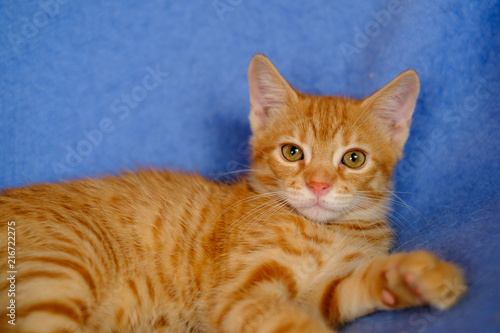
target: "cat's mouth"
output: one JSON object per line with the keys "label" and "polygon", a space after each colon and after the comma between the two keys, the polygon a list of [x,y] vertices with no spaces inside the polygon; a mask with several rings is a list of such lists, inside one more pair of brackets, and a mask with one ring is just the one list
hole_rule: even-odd
{"label": "cat's mouth", "polygon": [[286,193],[286,200],[291,207],[297,212],[309,220],[319,223],[329,223],[334,222],[346,214],[350,210],[351,200],[343,196],[339,197],[339,195],[331,194],[319,197],[315,196],[310,193],[299,192],[297,193]]}
{"label": "cat's mouth", "polygon": [[305,217],[310,220],[321,223],[327,223],[339,218],[343,213],[344,209],[330,207],[326,204],[320,201],[313,202],[315,203],[304,205],[295,205],[296,210],[300,213]]}

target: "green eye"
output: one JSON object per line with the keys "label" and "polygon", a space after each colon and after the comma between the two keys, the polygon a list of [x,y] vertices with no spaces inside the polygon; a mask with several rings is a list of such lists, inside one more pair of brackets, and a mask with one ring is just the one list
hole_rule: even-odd
{"label": "green eye", "polygon": [[344,155],[342,159],[342,163],[350,168],[351,168],[355,169],[361,167],[364,163],[366,159],[366,155],[361,151],[357,150],[351,150],[344,154]]}
{"label": "green eye", "polygon": [[290,144],[286,144],[282,146],[282,153],[284,158],[289,161],[293,162],[301,160],[305,157],[304,156],[303,152],[300,147]]}

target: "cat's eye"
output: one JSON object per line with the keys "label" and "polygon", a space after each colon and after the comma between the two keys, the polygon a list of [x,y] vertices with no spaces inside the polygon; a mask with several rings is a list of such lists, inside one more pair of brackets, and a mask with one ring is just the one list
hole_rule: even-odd
{"label": "cat's eye", "polygon": [[342,163],[350,168],[351,168],[355,169],[360,167],[364,164],[366,159],[366,155],[361,151],[357,150],[351,150],[344,154],[343,158],[342,159]]}
{"label": "cat's eye", "polygon": [[292,144],[286,144],[282,146],[282,154],[285,159],[292,162],[298,161],[303,159],[304,158],[304,154],[300,147],[297,146]]}

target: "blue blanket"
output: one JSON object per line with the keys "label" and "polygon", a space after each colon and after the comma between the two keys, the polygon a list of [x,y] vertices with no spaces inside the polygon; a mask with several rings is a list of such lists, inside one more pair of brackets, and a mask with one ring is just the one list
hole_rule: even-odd
{"label": "blue blanket", "polygon": [[494,0],[458,1],[409,0],[341,1],[234,0],[148,1],[3,0],[0,4],[0,188],[106,174],[142,166],[154,166],[198,171],[209,177],[220,178],[247,165],[247,140],[250,133],[247,117],[249,105],[246,71],[251,57],[258,52],[266,53],[292,85],[305,92],[363,97],[380,88],[405,69],[414,68],[421,78],[421,90],[404,159],[399,165],[395,176],[396,202],[392,218],[398,236],[393,250],[427,249],[459,265],[467,275],[470,291],[457,306],[445,312],[422,308],[372,314],[344,327],[342,332],[500,332],[500,326],[500,208],[499,180],[500,158],[499,122],[500,118],[500,3]]}

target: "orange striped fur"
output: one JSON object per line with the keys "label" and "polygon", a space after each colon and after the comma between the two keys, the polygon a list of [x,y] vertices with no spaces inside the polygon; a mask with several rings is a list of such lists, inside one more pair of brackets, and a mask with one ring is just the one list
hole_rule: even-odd
{"label": "orange striped fur", "polygon": [[[197,175],[151,170],[93,179],[5,190],[0,197],[1,249],[7,249],[7,222],[15,221],[16,243],[15,326],[9,324],[7,259],[0,262],[0,332],[331,332],[339,325],[371,312],[428,304],[444,309],[455,303],[466,289],[459,269],[425,252],[388,254],[392,234],[386,219],[389,207],[392,170],[402,154],[418,92],[418,78],[415,72],[407,71],[372,96],[362,100],[302,94],[291,87],[264,56],[256,55],[249,67],[252,164],[247,176],[229,184],[214,182]],[[365,155],[364,163],[356,168],[348,166],[359,161]]]}

